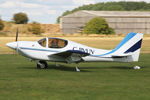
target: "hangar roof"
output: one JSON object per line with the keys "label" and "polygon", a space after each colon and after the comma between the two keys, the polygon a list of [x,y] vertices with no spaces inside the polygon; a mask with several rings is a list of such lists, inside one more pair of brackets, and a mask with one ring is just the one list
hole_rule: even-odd
{"label": "hangar roof", "polygon": [[108,16],[113,17],[113,16],[116,17],[150,17],[150,12],[142,11],[94,11],[80,10],[82,11],[78,11],[72,14],[70,14],[66,16],[63,17],[70,17],[81,16],[82,15],[83,16],[81,13],[87,14],[85,16],[88,14],[94,16],[99,16],[110,17]]}

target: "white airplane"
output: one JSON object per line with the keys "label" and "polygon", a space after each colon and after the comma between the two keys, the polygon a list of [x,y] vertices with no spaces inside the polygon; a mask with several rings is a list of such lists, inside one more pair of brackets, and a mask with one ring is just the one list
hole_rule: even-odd
{"label": "white airplane", "polygon": [[[139,57],[140,51],[143,35],[142,33],[128,33],[126,36],[115,49],[111,50],[106,50],[89,47],[85,45],[80,44],[72,41],[56,38],[44,38],[37,41],[31,42],[33,41],[17,41],[17,37],[16,40],[16,42],[10,42],[5,45],[15,50],[20,54],[34,61],[36,61],[37,65],[37,68],[42,69],[44,69],[48,67],[46,61],[60,62],[69,63],[89,62],[111,61],[112,62],[133,62],[138,61]],[[76,65],[76,71],[80,71],[78,67]]]}

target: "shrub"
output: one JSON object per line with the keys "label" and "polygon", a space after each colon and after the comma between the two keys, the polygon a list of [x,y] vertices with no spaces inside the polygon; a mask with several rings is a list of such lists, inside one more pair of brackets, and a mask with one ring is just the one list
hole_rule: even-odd
{"label": "shrub", "polygon": [[0,20],[0,30],[3,30],[4,26],[4,24],[2,20]]}
{"label": "shrub", "polygon": [[28,22],[28,18],[27,14],[21,12],[19,13],[14,14],[13,19],[16,24],[26,24]]}
{"label": "shrub", "polygon": [[86,23],[85,27],[83,29],[83,33],[88,34],[110,34],[114,33],[114,30],[111,28],[109,26],[105,19],[100,17],[96,17],[90,20],[90,21]]}
{"label": "shrub", "polygon": [[37,23],[34,23],[30,25],[32,26],[27,29],[34,34],[38,35],[44,32],[44,31],[41,27],[41,25]]}

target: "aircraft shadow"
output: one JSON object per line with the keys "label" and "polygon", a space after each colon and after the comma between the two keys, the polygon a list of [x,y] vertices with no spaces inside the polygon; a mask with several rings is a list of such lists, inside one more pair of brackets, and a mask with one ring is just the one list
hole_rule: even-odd
{"label": "aircraft shadow", "polygon": [[109,67],[83,67],[79,69],[134,69],[132,67],[120,66],[111,66]]}
{"label": "aircraft shadow", "polygon": [[[71,67],[63,65],[56,66],[54,65],[48,65],[48,68],[45,70],[51,70],[52,69],[64,71],[69,71],[76,72],[76,71],[75,67]],[[85,68],[77,67],[79,68],[81,72],[92,72],[87,70],[85,69],[93,69],[94,67],[89,68]],[[17,68],[28,69],[37,69],[36,67],[37,66],[33,67],[19,67]],[[39,70],[40,70],[42,69],[38,69]]]}
{"label": "aircraft shadow", "polygon": [[115,69],[121,69],[126,70],[133,69],[133,67],[120,66],[110,66],[112,67],[108,67],[106,68]]}
{"label": "aircraft shadow", "polygon": [[[52,69],[64,71],[69,71],[76,72],[76,71],[75,67],[70,67],[62,65],[58,66],[60,67],[53,65],[49,65],[47,69]],[[81,72],[92,72],[87,70],[86,70],[82,68],[78,67],[79,68]]]}
{"label": "aircraft shadow", "polygon": [[[110,67],[78,67],[80,69],[81,72],[96,72],[92,70],[93,69],[101,70],[101,69],[119,69],[119,70],[132,70],[133,69],[133,67],[127,67],[127,66],[110,66]],[[76,70],[75,67],[68,67],[68,66],[61,65],[59,67],[57,67],[54,65],[54,66],[49,66],[48,69],[62,70],[61,71],[72,71],[72,72],[76,72]],[[90,69],[91,69],[91,70]],[[92,71],[91,71],[92,70]]]}
{"label": "aircraft shadow", "polygon": [[[116,66],[104,67],[98,66],[100,67],[77,67],[79,68],[81,72],[93,72],[95,71],[90,71],[90,69],[100,69],[98,70],[103,69],[115,69],[126,70],[130,70],[134,68],[130,66],[131,67],[123,66]],[[49,65],[47,69],[45,70],[51,70],[52,69],[64,71],[69,71],[76,72],[76,71],[75,67],[71,67],[63,65],[61,65],[58,67],[54,65]],[[35,67],[21,67],[24,69],[38,69]],[[147,67],[143,67],[141,68],[145,68]]]}

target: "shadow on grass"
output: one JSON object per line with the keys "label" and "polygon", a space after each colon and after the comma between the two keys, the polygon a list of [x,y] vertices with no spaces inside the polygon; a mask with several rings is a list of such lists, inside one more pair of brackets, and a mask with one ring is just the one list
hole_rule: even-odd
{"label": "shadow on grass", "polygon": [[[91,69],[95,69],[99,70],[104,69],[116,69],[125,70],[129,70],[133,69],[133,67],[121,66],[112,66],[108,67],[77,67],[79,68],[81,72],[94,72],[93,70],[91,71],[89,70]],[[64,71],[71,71],[76,72],[76,71],[75,67],[70,67],[62,65],[61,65],[58,67],[57,68],[54,64],[53,66],[49,66],[48,69],[52,69]]]}
{"label": "shadow on grass", "polygon": [[133,67],[121,66],[112,66],[107,68],[114,69],[121,69],[126,70],[133,69]]}
{"label": "shadow on grass", "polygon": [[[75,67],[70,67],[63,65],[58,66],[60,67],[53,65],[48,65],[48,67],[49,68],[45,69],[44,70],[51,70],[51,69],[63,71],[69,71],[76,72],[76,71]],[[79,68],[81,72],[93,72],[91,71],[85,70],[88,69],[93,69],[93,67],[89,68],[83,68],[77,67]],[[21,67],[22,69],[37,69],[36,67],[37,66],[33,67]],[[39,70],[43,70],[42,69],[38,69]],[[20,68],[20,67],[19,67],[19,68]]]}
{"label": "shadow on grass", "polygon": [[[109,67],[105,66],[107,67],[77,67],[79,68],[81,72],[95,72],[91,69],[98,69],[96,70],[107,69],[113,69],[126,70],[131,70],[134,68],[130,66],[129,67],[127,66],[107,66]],[[67,71],[76,72],[76,71],[75,67],[71,67],[63,65],[61,65],[58,67],[52,64],[53,65],[49,65],[47,69],[44,70],[51,70],[51,69],[63,71]],[[19,68],[26,69],[37,69],[35,65],[35,67],[27,67],[23,66],[25,67],[21,67]],[[147,67],[143,67],[141,68],[145,68]],[[40,70],[39,68],[38,70]]]}
{"label": "shadow on grass", "polygon": [[64,71],[71,71],[75,72],[76,71],[74,67],[70,67],[63,65],[56,66],[54,65],[49,65],[47,69],[52,69]]}
{"label": "shadow on grass", "polygon": [[[110,66],[112,67],[108,67],[106,68],[115,69],[128,70],[129,70],[133,69],[134,71],[134,66],[130,67],[124,66]],[[140,66],[142,70],[144,67],[144,69],[148,67],[142,66]]]}
{"label": "shadow on grass", "polygon": [[112,66],[108,67],[83,67],[79,69],[115,69],[126,70],[133,69],[133,67],[120,66]]}

